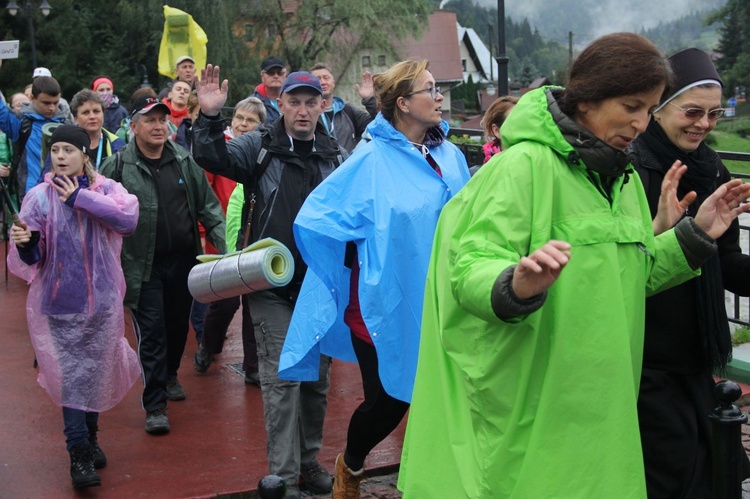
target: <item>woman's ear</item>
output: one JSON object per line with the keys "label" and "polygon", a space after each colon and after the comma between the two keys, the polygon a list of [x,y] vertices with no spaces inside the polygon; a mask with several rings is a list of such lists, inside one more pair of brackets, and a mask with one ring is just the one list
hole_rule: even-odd
{"label": "woman's ear", "polygon": [[498,126],[498,125],[493,123],[491,126],[491,129],[493,136],[500,140],[500,130]]}
{"label": "woman's ear", "polygon": [[397,105],[403,114],[409,114],[409,109],[407,101],[404,97],[399,97],[396,102]]}

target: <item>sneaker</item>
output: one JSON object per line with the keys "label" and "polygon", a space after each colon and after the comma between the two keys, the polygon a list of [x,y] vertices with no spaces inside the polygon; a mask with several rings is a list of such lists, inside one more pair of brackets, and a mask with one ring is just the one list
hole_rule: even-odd
{"label": "sneaker", "polygon": [[256,372],[252,372],[248,373],[246,372],[245,374],[244,381],[246,385],[254,385],[260,387],[260,383],[259,374]]}
{"label": "sneaker", "polygon": [[195,354],[194,359],[193,366],[195,370],[200,373],[204,373],[208,370],[213,360],[213,354],[208,353],[205,349],[202,344],[199,344],[198,348]]}
{"label": "sneaker", "polygon": [[71,463],[70,467],[70,471],[72,482],[74,489],[82,489],[101,485],[101,479],[95,470],[93,460],[93,450],[89,444],[85,444],[75,446],[69,451]]}
{"label": "sneaker", "polygon": [[107,464],[107,460],[106,456],[100,447],[98,443],[98,425],[96,426],[89,427],[89,444],[91,445],[92,451],[93,461],[95,469],[99,469],[104,468]]}
{"label": "sneaker", "polygon": [[176,377],[174,378],[170,378],[167,383],[167,389],[168,400],[173,401],[181,401],[186,399],[186,395],[183,388],[179,382]]}
{"label": "sneaker", "polygon": [[300,472],[300,487],[314,494],[327,494],[331,492],[332,488],[332,478],[326,469],[321,466],[316,460],[311,463],[302,465]]}
{"label": "sneaker", "polygon": [[159,435],[169,433],[171,428],[167,416],[167,412],[166,407],[147,412],[145,427],[145,431],[150,434]]}
{"label": "sneaker", "polygon": [[360,499],[360,484],[364,477],[363,473],[364,468],[354,473],[344,462],[343,453],[340,453],[337,457],[335,463],[335,470],[332,495],[332,499]]}

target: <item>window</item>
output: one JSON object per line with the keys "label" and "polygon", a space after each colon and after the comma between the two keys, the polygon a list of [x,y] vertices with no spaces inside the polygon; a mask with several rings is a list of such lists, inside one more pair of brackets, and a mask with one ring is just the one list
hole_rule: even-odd
{"label": "window", "polygon": [[368,55],[362,57],[362,65],[363,67],[367,67],[371,66],[371,63],[370,56]]}
{"label": "window", "polygon": [[462,59],[461,62],[463,71],[467,71],[467,61],[466,59]]}
{"label": "window", "polygon": [[245,33],[244,38],[246,42],[250,42],[255,41],[255,29],[254,25],[250,23],[246,23],[245,25],[244,23],[244,29]]}
{"label": "window", "polygon": [[379,55],[378,58],[378,65],[381,66],[385,66],[386,64],[386,56],[384,55]]}

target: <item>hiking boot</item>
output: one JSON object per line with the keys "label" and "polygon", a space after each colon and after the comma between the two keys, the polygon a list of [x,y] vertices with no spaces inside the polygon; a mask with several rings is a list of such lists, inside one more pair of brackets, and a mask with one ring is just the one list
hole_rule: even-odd
{"label": "hiking boot", "polygon": [[208,353],[201,343],[198,348],[195,354],[194,359],[193,366],[195,370],[200,373],[205,373],[210,366],[213,360],[213,354]]}
{"label": "hiking boot", "polygon": [[326,494],[331,492],[332,488],[332,478],[325,468],[323,468],[316,460],[311,463],[301,465],[300,476],[300,486],[313,494]]}
{"label": "hiking boot", "polygon": [[100,469],[105,467],[107,463],[106,457],[98,443],[97,431],[98,433],[98,425],[89,426],[89,444],[91,445],[92,451],[93,461],[95,469]]}
{"label": "hiking boot", "polygon": [[181,401],[186,399],[186,395],[183,388],[179,382],[176,377],[168,379],[166,390],[167,390],[168,400],[173,401]]}
{"label": "hiking boot", "polygon": [[167,415],[166,407],[147,412],[145,427],[145,431],[150,434],[159,435],[168,433],[171,429]]}
{"label": "hiking boot", "polygon": [[335,499],[358,499],[361,497],[360,492],[360,484],[364,477],[363,473],[364,468],[354,473],[344,462],[344,457],[342,452],[337,457],[335,463],[335,472],[334,476],[332,498]]}
{"label": "hiking boot", "polygon": [[70,469],[72,484],[75,489],[82,489],[101,485],[101,479],[94,468],[93,455],[93,451],[90,444],[75,445],[69,452],[71,462]]}

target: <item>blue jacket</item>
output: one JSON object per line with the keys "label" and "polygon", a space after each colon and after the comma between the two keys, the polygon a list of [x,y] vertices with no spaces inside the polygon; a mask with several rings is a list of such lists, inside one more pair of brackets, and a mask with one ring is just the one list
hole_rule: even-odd
{"label": "blue jacket", "polygon": [[48,123],[61,123],[66,122],[67,113],[58,108],[56,114],[51,118],[47,118],[37,113],[32,103],[24,104],[20,114],[15,113],[0,99],[0,128],[15,144],[21,139],[23,122],[29,119],[31,126],[30,134],[23,150],[17,149],[16,154],[20,156],[18,161],[14,166],[19,197],[23,197],[27,191],[36,185],[41,178],[42,165],[41,158],[42,136],[42,127]]}
{"label": "blue jacket", "polygon": [[386,391],[395,398],[410,401],[416,369],[425,281],[435,228],[442,208],[469,180],[468,168],[463,154],[444,138],[448,128],[445,122],[430,132],[441,143],[428,149],[441,169],[442,178],[438,175],[415,147],[380,114],[367,128],[374,139],[359,149],[309,195],[295,220],[294,229],[295,240],[302,256],[309,267],[293,314],[280,360],[279,376],[285,380],[317,380],[320,353],[356,363],[348,328],[343,321],[343,313],[349,301],[350,270],[344,266],[346,242],[356,242],[360,267],[359,296],[362,315],[378,353],[380,379]]}

